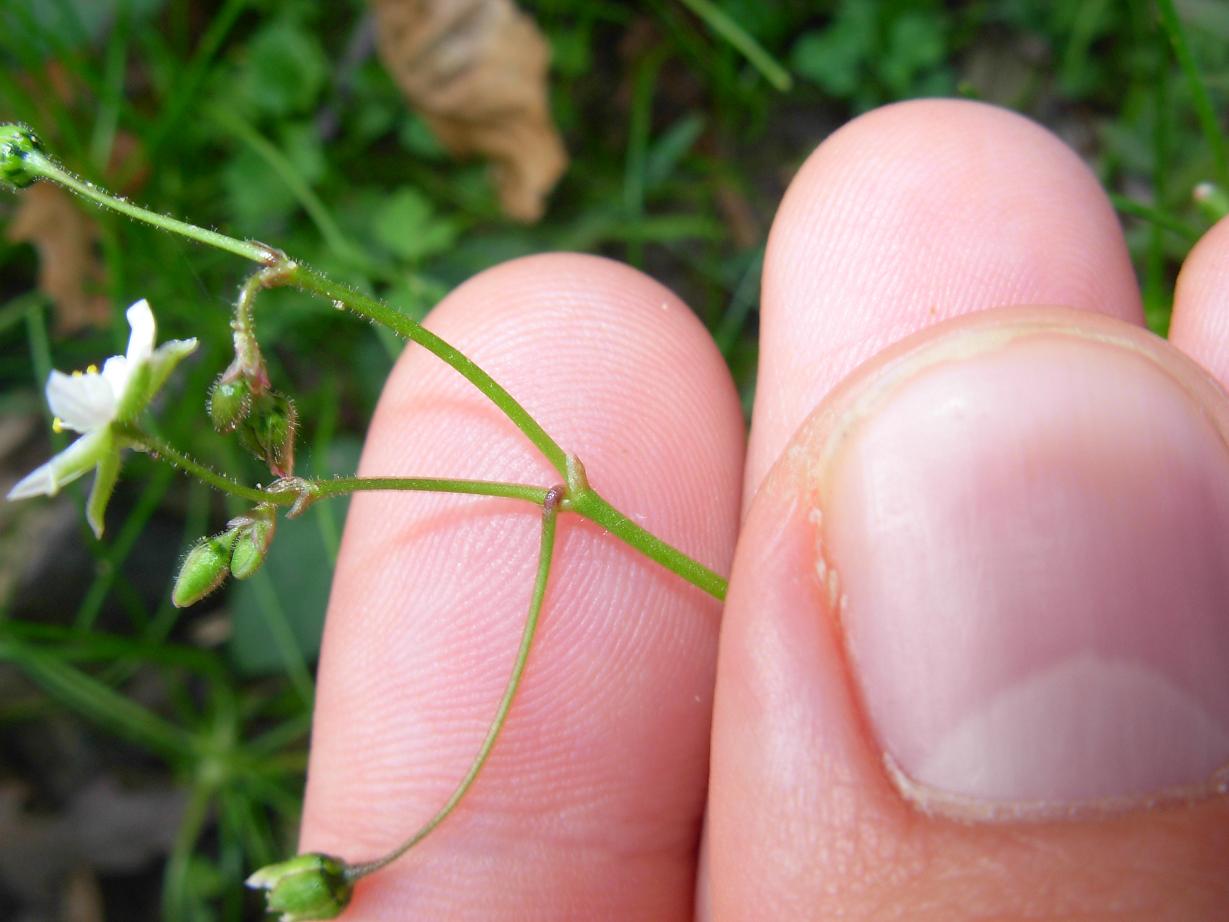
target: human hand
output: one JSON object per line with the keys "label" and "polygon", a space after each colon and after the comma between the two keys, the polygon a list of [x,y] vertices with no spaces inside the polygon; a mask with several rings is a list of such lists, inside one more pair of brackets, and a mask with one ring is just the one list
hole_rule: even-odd
{"label": "human hand", "polygon": [[[1229,383],[1229,224],[1218,225],[1191,255],[1178,286],[1170,346],[1144,333],[1138,293],[1114,212],[1084,165],[1048,133],[1016,116],[978,104],[927,100],[874,111],[827,139],[796,178],[775,221],[765,265],[758,389],[749,445],[727,370],[703,327],[669,291],[631,269],[586,256],[546,255],[501,265],[458,288],[427,323],[483,365],[586,463],[590,479],[618,506],[706,564],[732,574],[725,612],[705,595],[574,516],[562,517],[554,576],[525,681],[494,756],[460,810],[408,858],[360,883],[345,919],[986,919],[1216,919],[1229,907],[1229,399],[1203,370]],[[538,515],[518,503],[432,494],[355,496],[326,626],[302,847],[362,859],[384,853],[439,807],[468,766],[508,676],[534,571]],[[363,455],[362,471],[546,482],[552,472],[505,420],[451,370],[410,348],[387,385]],[[974,313],[985,308],[1039,303],[1075,310]]]}

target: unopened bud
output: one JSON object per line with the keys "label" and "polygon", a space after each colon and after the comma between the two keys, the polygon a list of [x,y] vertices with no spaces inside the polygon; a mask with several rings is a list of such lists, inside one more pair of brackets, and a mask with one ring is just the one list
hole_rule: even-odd
{"label": "unopened bud", "polygon": [[246,381],[241,378],[229,381],[222,377],[214,383],[209,395],[208,408],[213,427],[218,432],[223,434],[233,432],[248,416],[251,410],[252,400],[251,388]]}
{"label": "unopened bud", "polygon": [[287,477],[293,475],[297,413],[294,403],[289,397],[271,391],[253,397],[251,413],[238,428],[241,443],[258,458],[264,461],[276,477]]}
{"label": "unopened bud", "polygon": [[260,506],[249,516],[233,521],[230,533],[234,536],[230,565],[231,574],[238,580],[244,580],[255,574],[263,564],[274,535],[276,524],[276,515],[272,506]]}
{"label": "unopened bud", "polygon": [[266,906],[268,911],[280,913],[282,922],[302,922],[331,919],[339,915],[349,903],[354,885],[346,874],[346,865],[339,859],[317,853],[297,855],[290,860],[261,868],[247,879],[247,887],[266,890]]}
{"label": "unopened bud", "polygon": [[1229,214],[1229,194],[1219,186],[1211,182],[1201,182],[1194,187],[1192,197],[1198,208],[1209,221],[1216,222]]}
{"label": "unopened bud", "polygon": [[32,184],[40,177],[31,170],[27,160],[29,154],[42,151],[42,145],[37,137],[28,127],[18,124],[0,124],[0,185],[7,185],[17,188],[24,188]]}
{"label": "unopened bud", "polygon": [[219,587],[229,572],[233,537],[229,531],[222,534],[202,539],[189,551],[182,564],[172,592],[172,602],[177,607],[186,607],[196,603]]}

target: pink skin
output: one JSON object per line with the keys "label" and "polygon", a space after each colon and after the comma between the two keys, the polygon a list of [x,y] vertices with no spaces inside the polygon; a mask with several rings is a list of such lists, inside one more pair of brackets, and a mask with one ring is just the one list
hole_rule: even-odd
{"label": "pink skin", "polygon": [[[360,885],[347,919],[716,919],[1053,918],[1214,919],[1229,901],[1229,806],[1215,794],[1163,806],[1065,811],[1061,822],[953,822],[951,804],[909,786],[932,738],[912,740],[908,684],[875,637],[903,610],[882,595],[880,554],[902,554],[876,536],[857,477],[874,469],[873,422],[908,454],[907,424],[891,425],[892,402],[862,428],[846,426],[849,401],[889,375],[916,340],[868,362],[880,350],[944,319],[1002,304],[1050,303],[1139,323],[1139,301],[1119,230],[1104,195],[1078,159],[1044,130],[1002,111],[968,103],[916,102],[877,111],[842,129],[814,154],[791,187],[773,229],[766,269],[760,383],[745,467],[737,398],[708,336],[680,303],[650,279],[606,261],[567,255],[535,257],[493,269],[456,290],[432,315],[429,324],[483,364],[587,465],[591,480],[622,509],[724,573],[739,541],[718,649],[719,607],[586,524],[564,519],[556,572],[524,687],[488,769],[460,810],[410,857]],[[353,502],[326,631],[302,848],[367,859],[390,847],[438,807],[473,755],[507,675],[532,581],[535,512],[508,501],[371,494]],[[1170,481],[1178,509],[1207,510],[1190,492],[1229,478],[1229,464],[1215,452],[1227,399],[1192,362],[1121,323],[1067,311],[1060,345],[1102,402],[1135,387],[1139,416],[1124,402],[1103,423],[1116,434],[1164,410],[1170,449],[1148,472],[1193,470]],[[362,471],[554,482],[548,467],[458,376],[411,348],[389,381],[364,454]],[[1051,460],[1122,470],[1086,433],[1091,417],[1057,387],[1027,389],[1014,380],[1045,359],[984,343],[1039,316],[1001,313],[951,322],[977,341],[982,358],[926,365],[903,380],[897,402],[929,385],[950,396],[963,370],[987,362],[1001,389],[976,387],[989,419],[1059,416]],[[1229,364],[1222,278],[1229,277],[1229,230],[1218,226],[1192,255],[1180,283],[1173,342],[1225,379]],[[1141,554],[1154,527],[1164,548],[1190,522],[1164,520],[1169,505],[1101,532],[1074,499],[1069,520],[1083,525],[1061,558],[1074,563],[1048,590],[1077,597],[1115,588],[1088,549],[1108,540]],[[922,496],[967,484],[982,505],[1026,478],[970,479],[967,455],[945,469],[942,452],[914,469]],[[845,622],[836,619],[816,571],[821,546],[850,581]],[[981,468],[995,468],[995,448],[1028,431],[1008,426],[988,439]],[[1152,636],[1130,593],[1122,602],[1138,637]],[[931,645],[942,675],[963,662],[941,643]],[[1012,667],[983,667],[976,681],[1008,683]],[[1196,692],[1219,720],[1214,676]],[[1124,783],[1101,764],[1076,779],[1105,777],[1116,792]],[[1215,643],[1227,629],[1216,619],[1193,629]],[[884,747],[907,774],[901,785],[884,767]],[[1224,523],[1213,515],[1203,537],[1224,540]],[[745,522],[739,531],[739,483],[749,484]]]}

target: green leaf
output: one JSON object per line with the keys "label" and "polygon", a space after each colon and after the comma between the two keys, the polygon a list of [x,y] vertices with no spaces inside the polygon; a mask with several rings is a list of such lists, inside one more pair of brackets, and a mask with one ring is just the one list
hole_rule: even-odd
{"label": "green leaf", "polygon": [[290,115],[305,112],[315,104],[324,85],[329,71],[329,62],[316,37],[297,23],[281,18],[260,31],[247,46],[247,58],[238,79],[239,92],[253,113],[274,117]]}
{"label": "green leaf", "polygon": [[875,51],[876,37],[875,6],[870,4],[845,2],[841,7],[836,20],[828,29],[804,33],[795,44],[791,53],[791,66],[798,73],[814,82],[831,95],[841,98],[853,97],[862,83],[867,80],[866,63]]}
{"label": "green leaf", "polygon": [[399,142],[408,152],[421,159],[433,162],[448,160],[447,152],[425,121],[415,113],[410,113],[402,117],[397,134]]}
{"label": "green leaf", "polygon": [[450,249],[459,235],[460,228],[457,222],[437,215],[429,199],[413,188],[403,188],[391,196],[374,217],[373,230],[376,240],[393,254],[408,260],[418,260]]}
{"label": "green leaf", "polygon": [[[244,146],[223,167],[222,180],[231,214],[236,225],[253,233],[270,227],[283,220],[300,205],[293,189],[265,158],[248,146]],[[314,185],[323,175],[327,166],[318,136],[309,123],[293,123],[283,127],[278,136],[278,149],[292,166],[298,179],[308,186]]]}
{"label": "green leaf", "polygon": [[669,178],[683,157],[689,152],[704,130],[706,121],[701,114],[693,112],[685,115],[667,129],[650,147],[646,155],[644,174],[646,189],[656,188]]}
{"label": "green leaf", "polygon": [[888,26],[886,49],[880,59],[878,71],[891,96],[902,97],[917,91],[915,85],[921,77],[943,63],[947,50],[942,21],[939,16],[911,12],[896,16]]}

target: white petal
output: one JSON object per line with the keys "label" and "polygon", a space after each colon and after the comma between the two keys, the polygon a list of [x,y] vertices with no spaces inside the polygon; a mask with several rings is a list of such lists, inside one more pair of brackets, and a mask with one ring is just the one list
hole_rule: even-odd
{"label": "white petal", "polygon": [[104,363],[101,374],[108,385],[118,405],[118,403],[128,385],[131,375],[132,367],[126,356],[112,356]]}
{"label": "white petal", "polygon": [[9,492],[8,499],[19,499],[39,495],[55,496],[61,487],[77,479],[92,469],[103,457],[107,451],[113,450],[113,442],[109,430],[97,430],[79,438],[63,451],[19,481]]}
{"label": "white petal", "polygon": [[47,382],[46,395],[48,403],[54,415],[59,418],[65,427],[81,432],[87,432],[109,423],[115,414],[117,406],[116,397],[107,381],[97,372],[70,376],[53,370]]}
{"label": "white petal", "polygon": [[7,500],[18,500],[40,495],[53,495],[56,491],[56,484],[51,472],[52,462],[46,462],[16,483],[7,494]]}
{"label": "white petal", "polygon": [[126,315],[130,326],[131,332],[126,355],[130,365],[134,366],[148,360],[153,352],[156,330],[154,316],[147,300],[142,299],[128,308]]}

